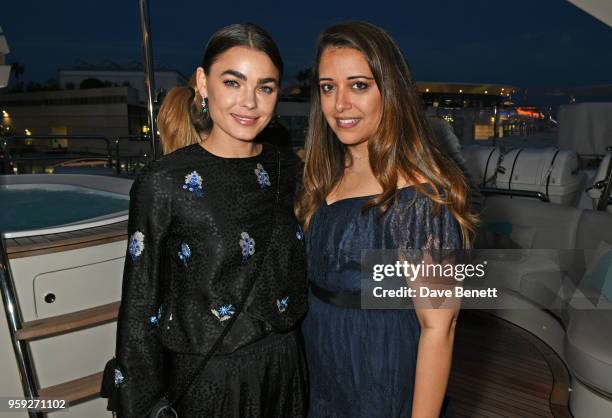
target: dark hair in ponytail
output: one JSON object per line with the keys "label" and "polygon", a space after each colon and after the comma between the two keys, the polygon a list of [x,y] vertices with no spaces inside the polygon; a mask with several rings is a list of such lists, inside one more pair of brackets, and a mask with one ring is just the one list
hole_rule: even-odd
{"label": "dark hair in ponytail", "polygon": [[[199,142],[200,134],[210,132],[213,123],[208,113],[201,113],[202,97],[197,90],[194,75],[191,79],[188,86],[173,88],[165,98],[158,115],[158,126],[161,138],[161,143],[164,153],[168,153],[184,146]],[[279,71],[279,80],[282,79],[283,63],[278,47],[268,32],[254,24],[246,23],[227,26],[214,33],[207,44],[201,64],[205,74],[209,74],[211,66],[215,63],[219,56],[233,47],[240,46],[251,48],[265,53]]]}

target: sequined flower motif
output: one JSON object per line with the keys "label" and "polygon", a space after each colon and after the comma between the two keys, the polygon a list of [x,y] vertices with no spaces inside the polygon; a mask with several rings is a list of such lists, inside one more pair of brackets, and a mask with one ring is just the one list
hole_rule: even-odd
{"label": "sequined flower motif", "polygon": [[202,177],[196,172],[198,171],[193,171],[185,176],[185,183],[182,187],[184,189],[194,193],[195,195],[199,197],[203,196],[202,181]]}
{"label": "sequined flower motif", "polygon": [[288,296],[281,299],[279,299],[276,301],[279,312],[281,313],[285,312],[288,306],[289,298]]}
{"label": "sequined flower motif", "polygon": [[299,240],[303,240],[304,236],[303,231],[300,225],[298,225],[297,228],[296,234],[296,238]]}
{"label": "sequined flower motif", "polygon": [[255,253],[255,242],[253,238],[251,238],[247,232],[242,232],[240,236],[241,236],[239,243],[242,250],[242,259],[244,263],[247,259]]}
{"label": "sequined flower motif", "polygon": [[191,254],[191,250],[188,244],[183,242],[180,246],[180,251],[178,252],[178,256],[181,261],[186,265],[189,258],[190,258]]}
{"label": "sequined flower motif", "polygon": [[261,189],[263,189],[267,186],[271,186],[271,184],[268,173],[267,172],[260,163],[259,164],[258,162],[257,167],[254,171]]}
{"label": "sequined flower motif", "polygon": [[162,307],[161,305],[158,309],[157,313],[154,315],[150,316],[148,320],[150,325],[155,327],[158,326],[162,316]]}
{"label": "sequined flower motif", "polygon": [[119,387],[124,384],[125,379],[122,372],[117,368],[115,368],[114,371],[114,383],[115,387]]}
{"label": "sequined flower motif", "polygon": [[224,321],[231,318],[234,314],[235,313],[235,309],[233,305],[231,304],[225,304],[216,309],[211,309],[211,311],[219,321]]}
{"label": "sequined flower motif", "polygon": [[141,255],[144,249],[144,234],[139,231],[135,231],[130,238],[128,246],[130,255],[133,261],[135,262],[137,258]]}

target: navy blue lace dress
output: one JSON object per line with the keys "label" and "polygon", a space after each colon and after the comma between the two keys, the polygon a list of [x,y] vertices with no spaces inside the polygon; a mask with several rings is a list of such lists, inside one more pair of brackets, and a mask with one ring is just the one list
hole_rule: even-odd
{"label": "navy blue lace dress", "polygon": [[[414,310],[369,310],[345,308],[324,302],[311,293],[309,297],[309,310],[302,327],[304,337],[310,384],[310,417],[346,417],[381,418],[410,417],[411,413],[420,327]],[[369,198],[365,196],[341,200],[330,205],[324,203],[313,216],[306,238],[309,280],[319,287],[335,294],[353,294],[360,291],[361,249],[453,249],[462,247],[459,225],[447,209],[442,207],[435,216],[432,211],[434,204],[428,197],[417,193],[411,186],[398,191],[398,199],[381,218],[373,208],[362,216],[362,208]],[[442,416],[448,416],[445,407]]]}

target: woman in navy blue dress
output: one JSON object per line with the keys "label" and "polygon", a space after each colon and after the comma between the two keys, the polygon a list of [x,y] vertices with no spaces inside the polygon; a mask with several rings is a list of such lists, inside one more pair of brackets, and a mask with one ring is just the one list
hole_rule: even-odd
{"label": "woman in navy blue dress", "polygon": [[310,380],[310,417],[352,417],[375,418],[449,416],[444,400],[451,364],[454,330],[459,309],[396,309],[374,310],[360,309],[361,250],[380,249],[450,250],[468,248],[476,218],[470,212],[469,190],[460,170],[435,144],[407,66],[398,47],[384,31],[366,22],[348,22],[330,27],[319,36],[315,65],[304,173],[304,188],[295,208],[305,228],[310,282],[309,311],[302,327],[304,336]]}

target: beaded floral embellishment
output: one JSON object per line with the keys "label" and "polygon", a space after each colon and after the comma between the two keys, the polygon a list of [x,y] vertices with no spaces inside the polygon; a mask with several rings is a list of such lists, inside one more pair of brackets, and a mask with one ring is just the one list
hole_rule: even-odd
{"label": "beaded floral embellishment", "polygon": [[239,243],[242,250],[242,262],[246,261],[249,257],[253,255],[255,251],[255,242],[253,238],[251,238],[247,232],[242,232],[240,236],[241,236]]}
{"label": "beaded floral embellishment", "polygon": [[233,305],[231,304],[225,304],[216,309],[211,309],[211,311],[219,321],[224,321],[231,318],[234,314],[235,313],[235,309]]}
{"label": "beaded floral embellishment", "polygon": [[178,252],[178,256],[181,261],[186,265],[188,260],[191,256],[191,250],[188,244],[183,242],[180,246],[180,251]]}
{"label": "beaded floral embellishment", "polygon": [[257,167],[254,171],[261,189],[263,189],[267,186],[271,186],[271,184],[268,173],[267,172],[260,163],[259,164],[258,162]]}
{"label": "beaded floral embellishment", "polygon": [[194,193],[196,196],[201,197],[203,196],[202,181],[202,177],[196,172],[198,171],[193,171],[185,176],[185,183],[182,187],[184,189]]}
{"label": "beaded floral embellishment", "polygon": [[276,301],[279,312],[281,313],[285,312],[288,306],[289,298],[288,296],[281,299],[279,299]]}
{"label": "beaded floral embellishment", "polygon": [[304,236],[303,231],[300,225],[298,225],[297,228],[296,234],[296,238],[299,240],[303,240]]}
{"label": "beaded floral embellishment", "polygon": [[125,379],[122,372],[117,368],[115,368],[114,371],[114,383],[115,387],[119,387],[124,383]]}
{"label": "beaded floral embellishment", "polygon": [[150,325],[155,327],[160,325],[159,324],[159,323],[162,317],[162,310],[163,312],[162,306],[160,306],[156,314],[149,317],[148,320]]}
{"label": "beaded floral embellishment", "polygon": [[131,236],[128,244],[129,252],[133,262],[135,262],[137,258],[141,255],[144,249],[144,235],[141,231],[136,231]]}

